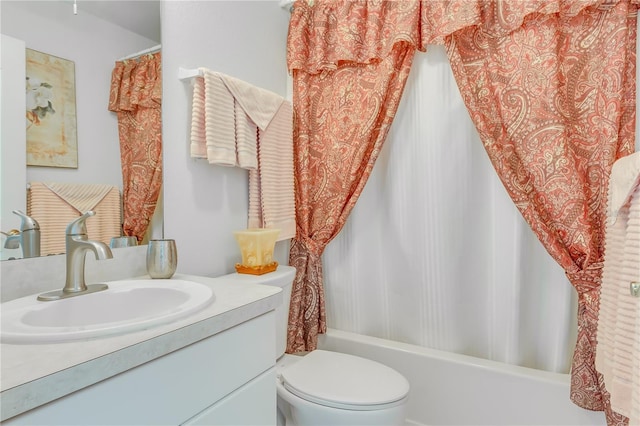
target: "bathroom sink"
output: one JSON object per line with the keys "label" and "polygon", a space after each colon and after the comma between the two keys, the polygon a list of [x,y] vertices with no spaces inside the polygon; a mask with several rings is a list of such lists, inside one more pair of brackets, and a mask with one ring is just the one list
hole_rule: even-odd
{"label": "bathroom sink", "polygon": [[1,327],[0,340],[4,343],[49,343],[99,337],[130,332],[153,327],[193,314],[213,302],[214,294],[210,288],[200,283],[177,279],[135,279],[108,282],[107,290],[54,301],[38,301],[35,295],[6,302],[1,305]]}

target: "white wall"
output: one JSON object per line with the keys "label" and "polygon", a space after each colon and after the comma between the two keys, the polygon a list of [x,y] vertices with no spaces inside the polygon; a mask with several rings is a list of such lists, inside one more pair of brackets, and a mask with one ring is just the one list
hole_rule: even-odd
{"label": "white wall", "polygon": [[[240,260],[239,250],[231,231],[246,228],[248,201],[248,171],[240,169],[211,165],[205,161],[191,159],[189,155],[192,86],[177,79],[178,67],[194,68],[204,67],[230,75],[285,96],[287,89],[286,48],[289,14],[274,1],[168,1],[161,4],[163,64],[164,199],[164,237],[176,239],[179,255],[178,272],[212,276],[234,272],[234,264]],[[287,243],[282,242],[277,245],[276,259],[281,263],[287,263]]]}
{"label": "white wall", "polygon": [[[158,42],[143,37],[84,12],[80,4],[78,15],[73,15],[71,2],[33,1],[0,1],[1,12],[1,33],[24,41],[28,48],[70,60],[75,64],[78,151],[78,169],[39,167],[27,167],[27,181],[41,181],[105,183],[122,187],[117,121],[115,114],[108,111],[109,89],[114,62],[121,57],[158,44]],[[23,81],[14,84],[24,85]]]}
{"label": "white wall", "polygon": [[[24,113],[26,107],[25,88],[11,82],[25,79],[25,45],[23,41],[1,34],[0,63],[0,79],[1,93],[0,97],[3,101],[0,107],[0,141],[2,161],[0,165],[0,229],[6,232],[12,229],[19,229],[20,219],[11,212],[18,209],[26,213],[26,200],[25,195],[26,169],[24,165],[26,161]],[[12,249],[4,248],[5,237],[3,234],[0,243],[0,261],[13,257],[22,257],[22,248]]]}

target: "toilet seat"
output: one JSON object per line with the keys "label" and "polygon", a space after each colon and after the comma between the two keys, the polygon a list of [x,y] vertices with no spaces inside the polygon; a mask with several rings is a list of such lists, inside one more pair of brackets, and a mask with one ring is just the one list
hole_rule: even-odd
{"label": "toilet seat", "polygon": [[405,377],[389,367],[374,361],[346,354],[321,350],[316,350],[309,353],[296,363],[284,368],[280,373],[279,378],[285,389],[295,395],[310,402],[330,407],[358,411],[380,410],[402,404],[408,395],[409,389],[409,384]]}

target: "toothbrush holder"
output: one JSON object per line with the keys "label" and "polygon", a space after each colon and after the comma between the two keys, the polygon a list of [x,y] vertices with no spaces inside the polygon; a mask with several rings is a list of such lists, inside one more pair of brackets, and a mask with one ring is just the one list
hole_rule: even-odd
{"label": "toothbrush holder", "polygon": [[137,246],[138,244],[137,238],[134,236],[122,236],[116,237],[111,238],[110,243],[110,248],[117,248]]}

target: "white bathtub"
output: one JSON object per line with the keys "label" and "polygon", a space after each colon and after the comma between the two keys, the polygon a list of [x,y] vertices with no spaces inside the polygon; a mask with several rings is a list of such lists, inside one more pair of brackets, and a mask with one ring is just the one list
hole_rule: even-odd
{"label": "white bathtub", "polygon": [[357,355],[383,363],[399,371],[410,381],[411,389],[407,419],[407,425],[606,425],[604,414],[581,409],[569,400],[570,375],[553,373],[496,362],[337,330],[329,329],[326,335],[320,335],[319,348]]}

